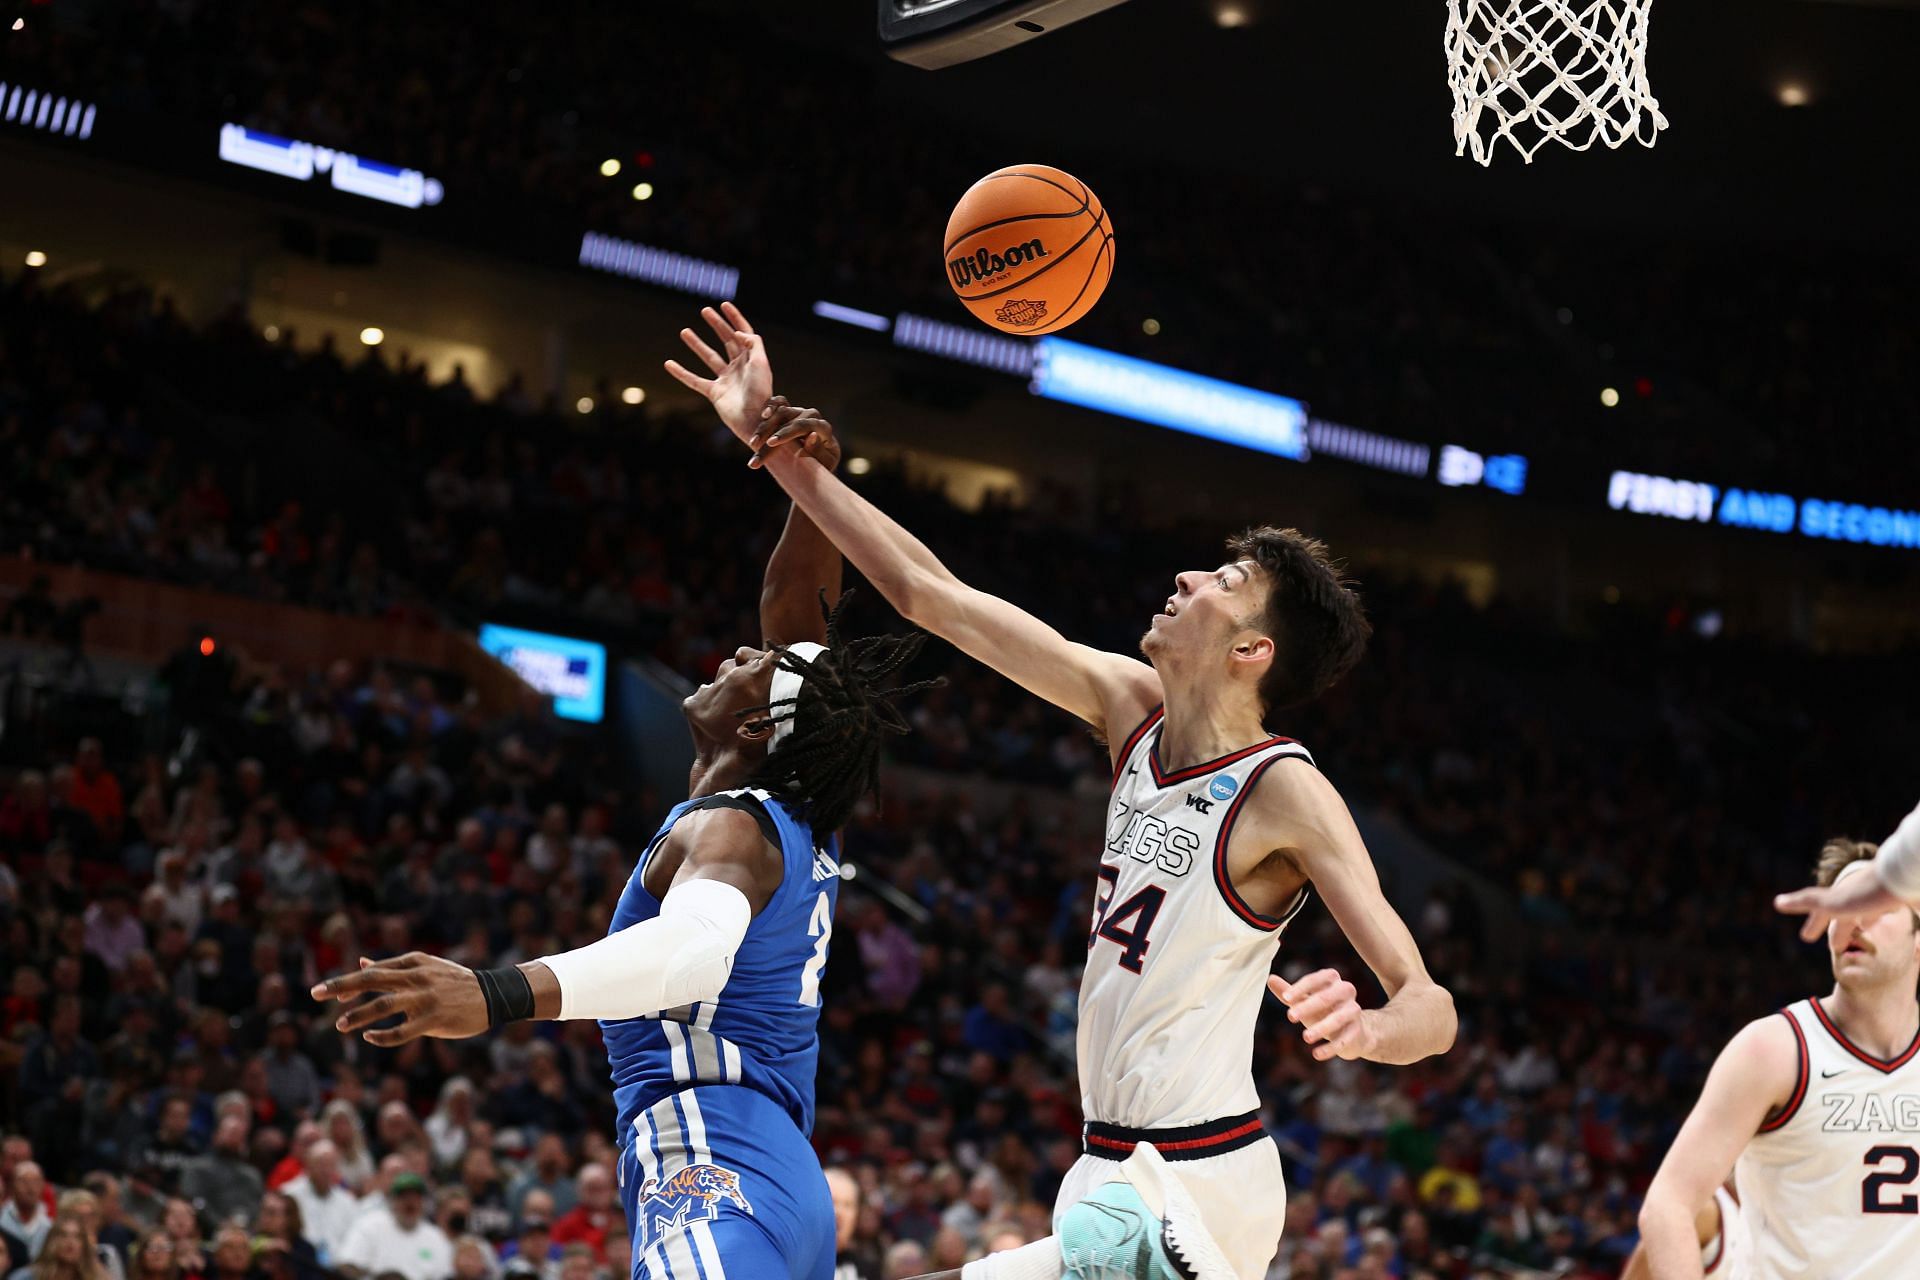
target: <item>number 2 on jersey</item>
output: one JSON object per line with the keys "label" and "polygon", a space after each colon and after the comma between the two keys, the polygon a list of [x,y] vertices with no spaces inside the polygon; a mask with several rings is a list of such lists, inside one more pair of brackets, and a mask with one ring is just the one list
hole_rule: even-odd
{"label": "number 2 on jersey", "polygon": [[[1149,933],[1166,896],[1165,891],[1155,885],[1143,888],[1118,907],[1110,908],[1120,869],[1103,863],[1099,872],[1100,878],[1110,887],[1096,902],[1095,923],[1087,943],[1090,952],[1098,939],[1104,938],[1121,946],[1122,954],[1116,959],[1122,967],[1135,974],[1142,973],[1144,957],[1150,945]],[[1125,927],[1130,918],[1134,922],[1131,928]]]}
{"label": "number 2 on jersey", "polygon": [[815,1007],[821,1004],[819,986],[826,959],[832,931],[832,906],[827,892],[820,892],[809,922],[808,937],[818,937],[811,955],[803,966],[799,1003],[804,1006]]}
{"label": "number 2 on jersey", "polygon": [[1874,1147],[1866,1153],[1864,1163],[1877,1166],[1889,1160],[1898,1160],[1903,1167],[1897,1172],[1875,1172],[1865,1178],[1862,1189],[1862,1212],[1872,1214],[1920,1214],[1920,1196],[1908,1194],[1889,1200],[1884,1197],[1882,1188],[1910,1186],[1920,1175],[1920,1154],[1911,1147],[1885,1145]]}

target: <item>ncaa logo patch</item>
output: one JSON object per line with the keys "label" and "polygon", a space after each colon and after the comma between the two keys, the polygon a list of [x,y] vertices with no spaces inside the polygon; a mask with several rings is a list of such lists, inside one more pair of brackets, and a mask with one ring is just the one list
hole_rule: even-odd
{"label": "ncaa logo patch", "polygon": [[1215,799],[1223,801],[1233,798],[1238,788],[1238,781],[1230,775],[1221,775],[1214,778],[1210,783],[1208,789],[1210,795]]}
{"label": "ncaa logo patch", "polygon": [[742,1192],[740,1176],[734,1171],[711,1163],[687,1165],[664,1180],[648,1179],[641,1188],[639,1198],[639,1233],[643,1246],[649,1246],[669,1234],[683,1230],[694,1222],[716,1220],[723,1200],[730,1202],[747,1214],[754,1211]]}

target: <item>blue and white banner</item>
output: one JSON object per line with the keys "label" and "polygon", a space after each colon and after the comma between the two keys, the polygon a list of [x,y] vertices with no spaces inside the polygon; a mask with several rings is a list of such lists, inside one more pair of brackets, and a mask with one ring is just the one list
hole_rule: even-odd
{"label": "blue and white banner", "polygon": [[1306,407],[1297,400],[1049,336],[1036,341],[1033,394],[1295,460],[1307,460]]}
{"label": "blue and white banner", "polygon": [[219,143],[219,157],[229,163],[300,181],[310,181],[320,174],[328,174],[332,187],[345,193],[413,210],[440,203],[445,194],[441,183],[419,171],[399,167],[229,123],[222,126]]}

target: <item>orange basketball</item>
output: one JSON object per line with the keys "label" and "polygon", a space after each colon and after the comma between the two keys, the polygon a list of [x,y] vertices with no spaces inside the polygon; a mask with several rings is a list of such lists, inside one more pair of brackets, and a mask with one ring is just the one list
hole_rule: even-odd
{"label": "orange basketball", "polygon": [[1104,292],[1113,270],[1115,247],[1111,223],[1102,205],[1084,183],[1062,171],[1042,165],[1018,165],[992,172],[969,188],[954,209],[947,228],[944,255],[949,283],[969,310],[984,323],[1009,333],[1033,335],[1057,332],[1083,317]]}

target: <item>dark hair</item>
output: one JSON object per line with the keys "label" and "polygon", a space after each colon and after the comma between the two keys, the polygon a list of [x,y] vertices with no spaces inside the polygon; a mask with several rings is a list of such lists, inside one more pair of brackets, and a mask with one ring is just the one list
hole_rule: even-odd
{"label": "dark hair", "polygon": [[1269,590],[1265,613],[1257,622],[1276,644],[1276,654],[1259,687],[1264,713],[1307,702],[1324,692],[1359,661],[1372,630],[1352,582],[1344,576],[1322,542],[1294,530],[1260,525],[1228,539],[1225,547],[1234,560],[1251,559],[1263,570]]}
{"label": "dark hair", "polygon": [[906,734],[910,727],[894,703],[898,697],[943,683],[934,679],[882,690],[879,682],[917,656],[927,636],[921,632],[845,640],[838,634],[841,615],[853,592],[847,590],[829,610],[823,589],[819,596],[827,625],[827,651],[810,660],[777,645],[778,665],[805,678],[798,698],[753,707],[738,713],[742,718],[763,714],[772,721],[794,720],[792,732],[763,760],[746,785],[763,789],[803,812],[817,834],[827,835],[844,826],[862,796],[878,789],[881,736]]}

